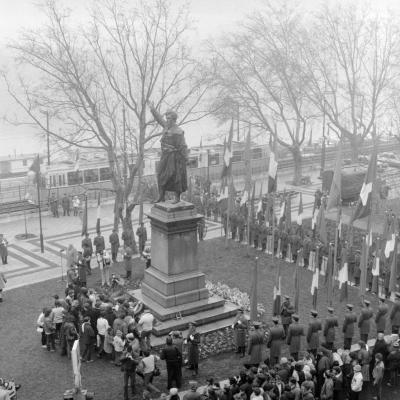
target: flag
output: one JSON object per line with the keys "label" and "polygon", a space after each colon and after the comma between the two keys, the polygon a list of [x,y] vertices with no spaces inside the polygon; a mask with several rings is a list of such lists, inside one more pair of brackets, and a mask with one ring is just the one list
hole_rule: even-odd
{"label": "flag", "polygon": [[287,232],[290,232],[291,226],[291,197],[289,194],[286,198],[285,213],[285,225]]}
{"label": "flag", "polygon": [[325,285],[327,285],[327,296],[328,304],[331,305],[333,300],[333,293],[334,285],[333,280],[334,258],[334,247],[331,245],[329,245],[328,252],[327,269],[325,277]]}
{"label": "flag", "polygon": [[251,158],[251,130],[249,129],[246,139],[246,142],[244,154],[244,159],[245,177],[245,181],[244,192],[248,192],[248,197],[250,197],[250,193],[252,184],[252,179]]}
{"label": "flag", "polygon": [[37,184],[40,176],[40,158],[38,154],[34,159],[32,164],[29,169],[31,171],[34,173],[33,179],[33,183]]}
{"label": "flag", "polygon": [[371,292],[374,293],[378,293],[378,283],[380,271],[380,251],[381,253],[380,246],[380,240],[378,240],[376,244],[375,257],[373,261],[372,270],[371,269],[372,277],[372,285]]}
{"label": "flag", "polygon": [[88,210],[87,201],[87,197],[85,194],[85,202],[83,211],[82,226],[82,236],[84,236],[88,231]]}
{"label": "flag", "polygon": [[300,260],[303,256],[302,253],[302,249],[300,249],[297,255],[296,265],[295,269],[294,278],[294,305],[296,313],[298,313],[299,307],[300,287]]}
{"label": "flag", "polygon": [[276,160],[276,152],[274,148],[270,148],[269,164],[268,171],[268,193],[275,192],[277,189],[277,175],[278,163]]}
{"label": "flag", "polygon": [[263,203],[262,198],[262,184],[261,182],[260,195],[259,200],[257,208],[257,214],[261,212],[262,212],[262,207]]}
{"label": "flag", "polygon": [[252,220],[254,218],[255,212],[255,204],[254,206],[255,198],[255,181],[253,184],[252,197],[251,196],[250,212],[250,219]]}
{"label": "flag", "polygon": [[258,268],[258,257],[256,257],[254,265],[253,274],[253,281],[251,294],[250,315],[250,319],[252,322],[257,321],[258,317],[257,309],[258,299]]}
{"label": "flag", "polygon": [[300,227],[302,225],[303,217],[303,208],[302,193],[300,192],[299,204],[298,208],[297,223]]}
{"label": "flag", "polygon": [[342,147],[340,141],[338,148],[335,167],[327,204],[327,211],[335,207],[339,206],[341,199],[341,179],[342,157]]}
{"label": "flag", "polygon": [[281,284],[280,267],[280,263],[278,266],[276,278],[275,283],[273,290],[273,307],[272,311],[274,316],[280,315],[281,310]]}
{"label": "flag", "polygon": [[320,208],[314,207],[311,223],[311,228],[313,231],[316,227],[318,219],[319,209]]}
{"label": "flag", "polygon": [[362,243],[362,248],[360,264],[360,268],[361,272],[360,277],[360,286],[359,290],[360,296],[364,296],[365,294],[366,288],[367,270],[368,258],[369,250],[370,236],[371,232],[369,232],[365,237]]}
{"label": "flag", "polygon": [[222,187],[220,193],[218,201],[225,200],[223,199],[228,199],[229,197],[229,189],[228,185],[224,185],[226,186]]}
{"label": "flag", "polygon": [[395,239],[395,243],[390,265],[390,271],[389,288],[389,292],[393,293],[396,291],[397,281],[397,248],[398,242],[396,237]]}
{"label": "flag", "polygon": [[338,276],[340,295],[340,300],[341,302],[348,299],[348,265],[347,252],[347,248],[343,246],[341,256],[341,264],[340,268],[338,272]]}
{"label": "flag", "polygon": [[232,161],[232,148],[233,126],[233,119],[232,119],[228,138],[227,142],[225,138],[224,145],[223,166],[223,168],[221,174],[221,178],[223,182],[231,175]]}
{"label": "flag", "polygon": [[100,224],[101,212],[100,195],[100,191],[98,194],[97,215],[96,228],[96,231],[99,235],[100,231]]}
{"label": "flag", "polygon": [[283,222],[283,220],[285,216],[286,200],[284,199],[282,199],[281,202],[279,216],[279,223]]}
{"label": "flag", "polygon": [[359,198],[356,209],[352,217],[352,221],[365,217],[371,213],[372,195],[373,188],[375,184],[376,176],[377,152],[375,146],[372,153],[370,158],[368,167],[367,171],[360,193]]}
{"label": "flag", "polygon": [[388,228],[387,237],[384,254],[386,258],[389,258],[391,254],[394,250],[396,241],[395,228],[394,220],[392,219]]}
{"label": "flag", "polygon": [[317,230],[319,237],[320,241],[326,245],[328,244],[328,240],[326,224],[324,207],[322,205],[319,210],[317,221]]}
{"label": "flag", "polygon": [[311,288],[311,295],[313,296],[313,300],[312,305],[313,303],[313,308],[316,309],[317,307],[318,285],[319,287],[319,269],[317,265],[316,267],[312,277]]}

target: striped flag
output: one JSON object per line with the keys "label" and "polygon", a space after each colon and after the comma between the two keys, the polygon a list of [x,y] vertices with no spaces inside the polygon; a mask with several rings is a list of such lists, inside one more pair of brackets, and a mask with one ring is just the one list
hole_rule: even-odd
{"label": "striped flag", "polygon": [[83,212],[82,223],[82,231],[81,235],[83,236],[87,234],[88,230],[88,212],[87,199],[87,195],[85,195],[85,200]]}
{"label": "striped flag", "polygon": [[290,231],[291,227],[291,211],[292,213],[291,204],[291,197],[289,194],[286,198],[285,213],[285,227],[288,232]]}
{"label": "striped flag", "polygon": [[262,184],[261,182],[260,195],[259,200],[257,208],[257,214],[261,212],[262,212],[262,207],[263,203],[262,198]]}
{"label": "striped flag", "polygon": [[359,292],[360,296],[364,296],[366,291],[366,286],[368,259],[370,240],[371,242],[370,236],[372,236],[372,232],[369,232],[365,237],[362,243],[362,248],[360,264],[360,268],[361,272],[360,277],[360,285]]}
{"label": "striped flag", "polygon": [[393,217],[389,223],[390,224],[388,228],[387,237],[384,254],[386,258],[389,258],[391,254],[394,250],[396,241],[395,228],[395,224],[393,219]]}
{"label": "striped flag", "polygon": [[326,226],[325,213],[324,208],[322,205],[319,210],[317,221],[317,230],[319,237],[320,241],[326,245],[328,244],[327,228]]}
{"label": "striped flag", "polygon": [[341,179],[342,157],[342,146],[340,141],[338,148],[335,167],[327,204],[327,212],[331,209],[339,206],[341,199]]}
{"label": "striped flag", "polygon": [[300,192],[299,204],[298,208],[297,223],[300,227],[301,226],[303,221],[303,206],[302,193]]}
{"label": "striped flag", "polygon": [[98,194],[98,199],[97,210],[96,214],[97,214],[96,228],[96,232],[99,234],[101,230],[100,227],[101,210],[100,197],[100,191]]}
{"label": "striped flag", "polygon": [[341,302],[348,299],[348,263],[347,248],[343,246],[341,256],[341,265],[339,270],[338,273],[339,289],[340,293],[340,300]]}
{"label": "striped flag", "polygon": [[333,300],[333,286],[334,288],[333,279],[333,272],[334,264],[333,260],[334,256],[334,249],[332,244],[330,244],[328,248],[328,252],[327,269],[325,279],[325,285],[327,285],[327,296],[328,304],[331,305]]}
{"label": "striped flag", "polygon": [[313,211],[313,213],[311,223],[311,228],[313,231],[316,227],[318,219],[319,210],[316,206]]}
{"label": "striped flag", "polygon": [[397,251],[398,241],[396,237],[395,236],[395,240],[394,251],[393,250],[390,266],[390,273],[389,288],[389,292],[393,293],[396,292],[397,278]]}
{"label": "striped flag", "polygon": [[319,285],[319,269],[317,265],[316,267],[312,277],[311,288],[311,294],[313,297],[313,302],[312,300],[313,308],[316,309],[317,307],[318,287]]}
{"label": "striped flag", "polygon": [[232,149],[233,127],[233,119],[232,119],[228,138],[227,142],[225,138],[224,145],[223,166],[221,174],[222,184],[226,184],[227,179],[230,175],[231,177],[232,161]]}
{"label": "striped flag", "polygon": [[281,284],[280,267],[280,263],[278,266],[276,278],[275,283],[273,290],[273,315],[275,316],[280,315],[281,303]]}
{"label": "striped flag", "polygon": [[268,193],[276,192],[277,188],[277,175],[278,163],[276,159],[276,151],[275,146],[273,143],[270,147],[269,163],[268,170]]}
{"label": "striped flag", "polygon": [[380,256],[381,250],[380,248],[381,244],[379,239],[376,244],[375,257],[373,261],[372,270],[372,287],[371,292],[374,293],[378,293],[378,283],[380,271]]}
{"label": "striped flag", "polygon": [[376,177],[377,151],[375,146],[372,153],[369,163],[367,172],[360,193],[359,198],[356,209],[352,217],[352,221],[368,216],[371,212],[372,198],[372,194],[375,183]]}

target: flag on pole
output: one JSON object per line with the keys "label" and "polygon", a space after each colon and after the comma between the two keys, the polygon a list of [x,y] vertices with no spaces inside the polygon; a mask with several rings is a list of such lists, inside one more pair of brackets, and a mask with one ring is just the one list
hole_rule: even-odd
{"label": "flag on pole", "polygon": [[338,273],[339,289],[340,293],[340,302],[347,300],[348,296],[348,265],[347,252],[347,248],[343,246],[341,254],[341,265],[339,270]]}
{"label": "flag on pole", "polygon": [[277,188],[277,175],[278,163],[276,160],[276,151],[274,143],[270,148],[269,162],[268,171],[268,193],[276,192]]}
{"label": "flag on pole", "polygon": [[291,206],[291,196],[289,195],[287,196],[286,196],[285,215],[285,227],[288,233],[290,231],[291,227],[291,211],[292,213]]}
{"label": "flag on pole", "polygon": [[82,225],[82,236],[86,235],[88,231],[88,212],[87,199],[87,195],[85,195],[85,200],[83,212]]}
{"label": "flag on pole", "polygon": [[366,286],[368,259],[369,250],[370,236],[371,232],[368,232],[364,239],[362,243],[362,248],[360,264],[360,268],[361,272],[360,277],[360,285],[359,292],[360,296],[364,296],[366,291]]}
{"label": "flag on pole", "polygon": [[96,228],[96,232],[99,234],[101,230],[100,227],[101,210],[100,197],[100,191],[98,194],[98,199],[97,210],[96,214],[97,214]]}
{"label": "flag on pole", "polygon": [[395,224],[393,219],[388,223],[390,224],[387,230],[387,240],[386,242],[384,254],[386,258],[389,258],[391,254],[394,250],[396,241],[395,228]]}
{"label": "flag on pole", "polygon": [[230,198],[229,197],[229,187],[230,186],[226,185],[225,186],[221,188],[220,194],[218,200],[219,201]]}
{"label": "flag on pole", "polygon": [[371,292],[374,293],[378,293],[378,285],[380,270],[380,256],[381,250],[380,248],[381,244],[379,239],[376,244],[375,257],[373,261],[372,269],[371,274],[372,272],[372,285]]}
{"label": "flag on pole", "polygon": [[333,295],[334,283],[333,279],[334,259],[334,248],[330,243],[328,250],[327,270],[326,272],[325,279],[325,283],[327,286],[327,296],[328,304],[332,306],[333,299]]}
{"label": "flag on pole", "polygon": [[342,146],[340,141],[338,148],[334,173],[330,189],[329,196],[327,204],[327,212],[331,209],[339,206],[341,199],[341,179],[342,157]]}
{"label": "flag on pole", "polygon": [[262,184],[261,182],[260,195],[259,200],[257,208],[257,214],[261,212],[262,212],[262,207],[263,203],[262,198]]}
{"label": "flag on pole", "polygon": [[281,284],[280,267],[280,263],[278,266],[276,278],[275,283],[273,290],[273,315],[275,316],[280,315],[281,309]]}
{"label": "flag on pole", "polygon": [[297,223],[300,227],[301,226],[303,221],[303,206],[302,193],[300,192],[299,204],[298,208]]}
{"label": "flag on pole", "polygon": [[317,298],[318,294],[319,278],[319,268],[317,265],[316,267],[312,277],[311,288],[311,294],[313,297],[313,302],[312,300],[313,308],[316,309],[317,307]]}
{"label": "flag on pole", "polygon": [[372,204],[372,194],[375,183],[376,177],[377,152],[375,146],[374,148],[369,161],[368,168],[363,184],[361,189],[357,206],[354,213],[352,217],[352,221],[368,216],[371,212]]}
{"label": "flag on pole", "polygon": [[299,307],[300,287],[300,274],[301,276],[300,269],[300,258],[301,260],[303,256],[302,253],[302,249],[300,249],[297,255],[296,265],[295,269],[294,278],[294,294],[295,292],[294,299],[294,305],[296,313],[298,313]]}
{"label": "flag on pole", "polygon": [[389,292],[392,293],[396,292],[397,278],[397,251],[398,241],[396,237],[395,238],[395,243],[394,248],[391,259],[390,266],[390,271],[389,288]]}
{"label": "flag on pole", "polygon": [[224,145],[223,166],[221,174],[222,184],[226,183],[228,177],[231,176],[232,160],[232,149],[233,127],[233,119],[232,119],[228,138],[227,142],[225,138]]}
{"label": "flag on pole", "polygon": [[257,321],[258,317],[257,309],[258,299],[258,257],[256,257],[255,260],[253,271],[253,279],[251,295],[250,314],[250,319],[252,322]]}
{"label": "flag on pole", "polygon": [[317,222],[318,220],[319,208],[315,207],[314,208],[311,223],[311,228],[312,230],[316,229]]}
{"label": "flag on pole", "polygon": [[320,241],[326,245],[328,244],[327,228],[326,226],[325,213],[324,208],[322,205],[319,210],[317,221],[317,230],[319,237]]}
{"label": "flag on pole", "polygon": [[251,201],[250,208],[250,219],[251,221],[254,217],[255,213],[255,203],[254,205],[255,199],[255,183],[254,181],[253,185]]}

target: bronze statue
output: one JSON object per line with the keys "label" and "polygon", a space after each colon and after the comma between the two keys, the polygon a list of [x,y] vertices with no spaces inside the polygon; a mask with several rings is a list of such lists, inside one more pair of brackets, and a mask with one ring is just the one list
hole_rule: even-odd
{"label": "bronze statue", "polygon": [[180,202],[180,195],[187,190],[187,174],[186,167],[188,151],[184,136],[184,132],[177,124],[177,114],[172,110],[165,112],[165,119],[155,108],[153,102],[148,102],[150,109],[155,119],[163,128],[161,139],[161,157],[157,172],[157,179],[159,194],[159,199],[155,202],[160,202],[165,201],[165,195],[166,191],[173,191],[175,194],[174,204]]}

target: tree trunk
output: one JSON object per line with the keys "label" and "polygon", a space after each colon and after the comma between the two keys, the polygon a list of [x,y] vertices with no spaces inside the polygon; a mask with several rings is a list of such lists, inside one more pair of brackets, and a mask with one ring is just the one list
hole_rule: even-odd
{"label": "tree trunk", "polygon": [[358,160],[359,153],[364,140],[361,135],[353,135],[353,136],[349,138],[351,149],[351,156],[352,162],[356,163]]}
{"label": "tree trunk", "polygon": [[290,150],[292,154],[294,162],[294,170],[293,181],[293,185],[297,185],[296,186],[301,184],[302,172],[302,156],[301,151],[299,146],[294,146],[290,148]]}
{"label": "tree trunk", "polygon": [[114,208],[114,229],[118,229],[119,224],[120,220],[120,210],[122,206],[123,208],[123,194],[121,191],[117,190],[115,195]]}

